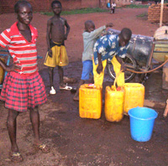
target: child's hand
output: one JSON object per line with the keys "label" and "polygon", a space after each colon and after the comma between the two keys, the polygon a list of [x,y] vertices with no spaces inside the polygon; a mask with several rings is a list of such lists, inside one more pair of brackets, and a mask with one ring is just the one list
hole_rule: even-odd
{"label": "child's hand", "polygon": [[48,53],[49,57],[52,57],[52,50],[50,49],[49,48]]}
{"label": "child's hand", "polygon": [[99,64],[98,65],[98,66],[96,70],[99,75],[102,71],[103,69],[102,63],[101,63]]}
{"label": "child's hand", "polygon": [[14,71],[17,69],[20,70],[23,68],[21,66],[17,65],[19,63],[14,63],[9,66],[6,66],[6,70],[7,72]]}
{"label": "child's hand", "polygon": [[113,27],[113,23],[108,23],[107,25],[106,23],[106,27]]}
{"label": "child's hand", "polygon": [[168,111],[168,99],[166,102],[166,107],[163,114],[163,117],[167,117]]}
{"label": "child's hand", "polygon": [[126,71],[126,68],[123,62],[121,65],[121,69],[123,72]]}

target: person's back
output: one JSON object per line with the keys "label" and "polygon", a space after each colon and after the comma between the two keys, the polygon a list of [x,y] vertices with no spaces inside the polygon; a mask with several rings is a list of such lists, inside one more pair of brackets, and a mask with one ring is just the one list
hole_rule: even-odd
{"label": "person's back", "polygon": [[113,7],[111,8],[115,8],[116,6],[117,5],[113,2],[111,6]]}

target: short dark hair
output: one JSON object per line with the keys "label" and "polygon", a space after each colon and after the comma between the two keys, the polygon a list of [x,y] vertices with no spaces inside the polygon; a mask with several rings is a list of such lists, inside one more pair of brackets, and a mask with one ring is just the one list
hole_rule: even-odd
{"label": "short dark hair", "polygon": [[20,0],[17,2],[16,3],[14,6],[14,10],[16,14],[17,12],[18,14],[20,6],[28,5],[32,8],[31,4],[27,1],[25,0]]}
{"label": "short dark hair", "polygon": [[60,1],[56,0],[54,0],[51,4],[51,8],[53,8],[54,4],[59,4],[62,8],[62,5]]}
{"label": "short dark hair", "polygon": [[94,26],[95,26],[94,22],[91,20],[87,20],[87,22],[86,20],[84,24],[85,26],[85,30],[88,30],[89,27],[93,25]]}
{"label": "short dark hair", "polygon": [[94,25],[93,21],[92,20],[89,20],[85,21],[85,27],[87,27],[89,25]]}
{"label": "short dark hair", "polygon": [[121,31],[121,35],[126,39],[130,39],[132,35],[132,31],[128,28],[123,28]]}

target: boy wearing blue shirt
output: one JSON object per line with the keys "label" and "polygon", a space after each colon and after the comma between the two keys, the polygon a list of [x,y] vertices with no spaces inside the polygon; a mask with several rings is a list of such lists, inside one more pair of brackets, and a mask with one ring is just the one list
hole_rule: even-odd
{"label": "boy wearing blue shirt", "polygon": [[[106,35],[97,40],[94,46],[93,65],[94,83],[97,87],[97,85],[101,85],[102,87],[104,76],[104,71],[107,63],[107,59],[108,59],[112,62],[113,66],[116,76],[117,76],[121,69],[123,72],[125,69],[124,63],[121,58],[125,58],[129,45],[129,41],[131,38],[132,33],[130,29],[126,28],[123,28],[119,35]],[[117,85],[119,86],[123,86],[125,82],[124,77],[124,73],[122,72],[118,77],[117,81]]]}

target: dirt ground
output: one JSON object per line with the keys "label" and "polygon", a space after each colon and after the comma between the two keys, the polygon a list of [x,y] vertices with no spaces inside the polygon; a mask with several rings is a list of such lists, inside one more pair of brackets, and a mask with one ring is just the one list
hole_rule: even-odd
{"label": "dirt ground", "polygon": [[[162,89],[162,71],[160,70],[151,74],[145,85],[145,99],[149,101],[154,101],[153,108],[159,113],[155,123],[152,137],[150,141],[142,143],[134,141],[130,135],[130,124],[128,116],[124,116],[121,122],[117,123],[108,122],[105,118],[103,109],[101,118],[97,120],[87,119],[81,119],[79,116],[79,103],[73,101],[73,94],[69,91],[60,91],[58,87],[58,76],[57,69],[55,69],[55,86],[57,90],[57,95],[48,95],[48,99],[47,103],[40,107],[41,123],[41,135],[42,141],[50,145],[52,151],[46,155],[41,152],[36,152],[32,147],[33,135],[28,112],[20,114],[18,118],[18,126],[17,141],[24,159],[23,163],[15,164],[11,163],[9,157],[10,144],[6,127],[7,109],[4,108],[4,103],[0,101],[0,166],[11,166],[15,165],[24,166],[94,166],[150,166],[164,166],[168,165],[168,143],[168,134],[167,130],[168,126],[168,118],[164,119],[162,115],[164,110],[164,106],[167,96],[167,91]],[[136,16],[145,12],[147,12],[147,9],[117,9],[115,14],[105,13],[83,14],[64,16],[67,20],[71,28],[71,31],[65,44],[66,46],[70,62],[70,64],[64,68],[65,75],[79,80],[80,78],[82,67],[81,56],[83,49],[82,34],[84,26],[84,22],[89,19],[94,21],[97,28],[109,22],[113,22],[114,26],[114,29],[120,30],[124,27],[128,27],[132,29],[133,34],[139,34],[149,36],[153,36],[154,32],[160,26],[157,24],[152,24],[144,18],[137,18]],[[46,23],[49,17],[35,12],[32,24],[38,29],[39,37],[37,42],[38,54],[44,58],[39,60],[39,70],[46,86],[47,94],[49,91],[49,81],[47,69],[43,64],[46,51]],[[15,14],[2,14],[0,17],[0,32],[9,27],[15,22],[16,18]],[[113,83],[106,72],[105,77],[104,87]],[[77,82],[76,84],[72,84],[73,87],[77,86]]]}

